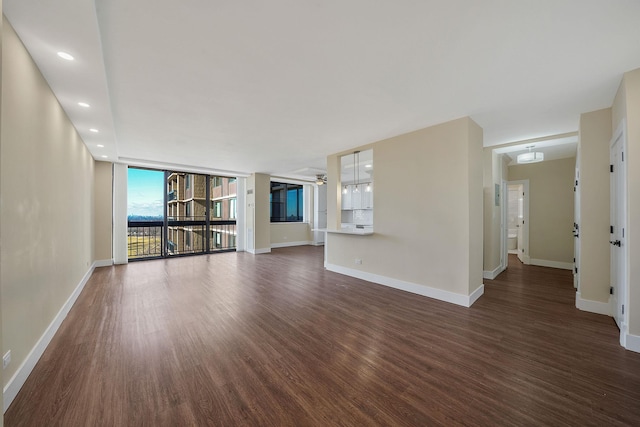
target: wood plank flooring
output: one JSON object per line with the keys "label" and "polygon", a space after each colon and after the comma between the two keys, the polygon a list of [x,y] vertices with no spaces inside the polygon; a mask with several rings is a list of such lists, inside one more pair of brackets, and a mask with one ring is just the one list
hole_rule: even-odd
{"label": "wood plank flooring", "polygon": [[521,265],[515,260],[495,281],[486,281],[485,294],[469,309],[324,271],[321,246],[276,249],[270,254],[229,253],[142,262],[97,269],[50,345],[5,416],[5,426],[343,426],[568,425],[595,426],[640,425],[640,354],[626,351],[618,345],[618,330],[610,317],[577,311],[570,271]]}

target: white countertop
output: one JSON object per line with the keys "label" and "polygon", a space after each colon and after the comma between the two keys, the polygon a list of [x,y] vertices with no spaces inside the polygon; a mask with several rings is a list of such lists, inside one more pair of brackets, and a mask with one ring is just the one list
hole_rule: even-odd
{"label": "white countertop", "polygon": [[344,228],[339,230],[323,229],[312,229],[312,231],[318,231],[336,234],[362,235],[370,235],[374,234],[373,227],[359,228],[351,227],[353,228]]}

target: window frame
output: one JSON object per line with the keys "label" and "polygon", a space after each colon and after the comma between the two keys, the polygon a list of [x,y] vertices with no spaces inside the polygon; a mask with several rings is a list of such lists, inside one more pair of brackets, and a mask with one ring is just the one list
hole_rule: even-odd
{"label": "window frame", "polygon": [[[271,181],[270,188],[270,197],[269,201],[270,205],[270,223],[274,224],[291,223],[307,223],[306,210],[306,199],[308,196],[305,184],[277,181]],[[289,202],[288,198],[290,190],[296,190],[295,200],[297,215],[295,220],[291,220],[287,214]],[[273,209],[274,203],[281,204],[280,208],[283,214],[274,218],[281,218],[284,220],[278,220],[274,221]],[[285,195],[280,199],[284,200],[282,202],[278,201],[274,202],[274,187],[278,186],[282,186],[282,188],[276,188],[276,192]]]}

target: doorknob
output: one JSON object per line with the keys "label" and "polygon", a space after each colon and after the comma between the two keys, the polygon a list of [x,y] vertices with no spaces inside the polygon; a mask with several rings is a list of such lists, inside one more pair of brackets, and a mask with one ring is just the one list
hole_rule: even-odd
{"label": "doorknob", "polygon": [[611,244],[615,246],[621,247],[621,242],[620,240],[616,240],[614,241],[610,241]]}

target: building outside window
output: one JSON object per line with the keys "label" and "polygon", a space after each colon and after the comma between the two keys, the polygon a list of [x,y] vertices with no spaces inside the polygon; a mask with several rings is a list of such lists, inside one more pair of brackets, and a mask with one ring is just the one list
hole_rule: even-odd
{"label": "building outside window", "polygon": [[213,217],[216,218],[222,218],[222,201],[215,201],[212,203],[213,213]]}
{"label": "building outside window", "polygon": [[236,219],[236,206],[237,200],[234,198],[229,200],[229,219]]}
{"label": "building outside window", "polygon": [[304,213],[304,190],[302,185],[276,182],[271,182],[270,203],[271,222],[302,222]]}

